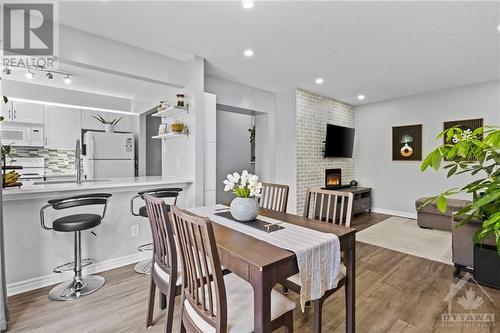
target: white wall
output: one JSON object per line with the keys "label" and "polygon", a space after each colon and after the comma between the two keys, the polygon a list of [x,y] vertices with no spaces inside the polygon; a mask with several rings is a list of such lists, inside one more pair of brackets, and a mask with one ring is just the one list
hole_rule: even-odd
{"label": "white wall", "polygon": [[203,96],[204,104],[203,102],[204,122],[204,205],[214,205],[216,202],[216,185],[217,181],[216,172],[216,165],[217,137],[216,133],[217,125],[216,119],[217,115],[216,108],[216,97],[214,94],[204,93]]}
{"label": "white wall", "polygon": [[58,103],[76,106],[80,106],[127,112],[131,112],[131,100],[125,98],[79,91],[68,89],[64,89],[40,85],[3,79],[3,85],[2,90],[3,94],[7,96],[27,99],[44,102]]}
{"label": "white wall", "polygon": [[256,156],[255,173],[264,181],[271,182],[275,182],[276,159],[275,144],[276,137],[275,128],[275,95],[274,93],[239,83],[215,77],[209,75],[205,75],[205,91],[217,95],[217,104],[252,111],[256,114]]}
{"label": "white wall", "polygon": [[205,128],[204,119],[204,63],[204,59],[196,56],[186,62],[187,84],[182,91],[186,96],[186,100],[189,105],[189,111],[181,120],[186,123],[189,129],[189,136],[181,137],[162,141],[162,163],[163,175],[174,176],[188,177],[194,180],[193,184],[185,194],[188,200],[189,207],[204,205],[204,195],[205,137],[204,132]]}
{"label": "white wall", "polygon": [[296,89],[293,90],[276,93],[275,132],[276,148],[276,164],[275,179],[277,183],[289,185],[289,189],[288,212],[296,213],[296,192],[297,172],[296,167],[297,163],[296,158]]}
{"label": "white wall", "polygon": [[229,203],[234,196],[231,192],[224,192],[224,186],[223,181],[226,177],[228,173],[238,172],[239,174],[243,170],[247,170],[252,174],[254,171],[254,165],[250,163],[251,154],[250,137],[248,130],[252,125],[252,117],[248,115],[236,113],[217,110],[217,142],[216,187],[216,203]]}
{"label": "white wall", "polygon": [[205,91],[217,95],[217,104],[221,104],[264,113],[274,113],[275,105],[275,97],[274,93],[239,83],[223,79],[208,75],[205,75]]}
{"label": "white wall", "polygon": [[152,52],[136,47],[64,26],[60,26],[59,33],[59,61],[69,64],[86,68],[105,71],[105,72],[145,81],[179,87],[185,86],[187,81],[185,64],[181,61]]}
{"label": "white wall", "polygon": [[384,102],[364,105],[355,108],[356,127],[355,172],[356,178],[362,186],[373,186],[373,206],[378,209],[400,212],[405,212],[411,217],[415,212],[415,200],[423,196],[437,194],[450,188],[463,186],[468,176],[447,179],[444,172],[437,173],[431,170],[421,173],[420,168],[421,162],[401,161],[392,161],[391,146],[392,126],[423,124],[423,157],[439,144],[435,139],[436,135],[443,130],[443,121],[483,118],[485,124],[500,125],[500,81],[446,90]]}

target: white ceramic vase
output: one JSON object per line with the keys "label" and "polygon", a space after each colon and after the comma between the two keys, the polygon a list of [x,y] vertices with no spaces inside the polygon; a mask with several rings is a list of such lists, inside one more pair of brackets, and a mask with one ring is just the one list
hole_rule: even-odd
{"label": "white ceramic vase", "polygon": [[114,133],[114,125],[112,124],[104,124],[104,129],[106,133]]}
{"label": "white ceramic vase", "polygon": [[259,205],[257,201],[253,198],[242,198],[238,197],[233,199],[230,205],[230,211],[232,216],[237,220],[242,222],[246,222],[255,220],[258,215],[259,211]]}

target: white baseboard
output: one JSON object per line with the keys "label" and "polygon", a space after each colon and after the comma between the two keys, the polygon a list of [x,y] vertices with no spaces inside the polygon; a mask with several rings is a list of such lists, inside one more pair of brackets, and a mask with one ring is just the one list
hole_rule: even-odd
{"label": "white baseboard", "polygon": [[417,213],[415,212],[408,212],[392,210],[380,208],[372,208],[372,212],[384,214],[391,215],[408,218],[412,219],[416,219],[417,217]]}
{"label": "white baseboard", "polygon": [[[63,273],[54,273],[49,275],[41,276],[18,282],[7,284],[7,295],[11,296],[29,291],[48,286],[60,283],[66,280],[70,280],[73,275],[73,271],[67,271]],[[138,262],[152,257],[150,252],[139,252],[139,253],[117,258],[95,263],[88,266],[83,269],[84,274],[93,274],[117,268]]]}

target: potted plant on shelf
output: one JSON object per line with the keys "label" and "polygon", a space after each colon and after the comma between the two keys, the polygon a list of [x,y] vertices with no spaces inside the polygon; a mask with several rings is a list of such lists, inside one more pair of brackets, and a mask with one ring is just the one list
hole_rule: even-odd
{"label": "potted plant on shelf", "polygon": [[230,205],[230,211],[232,216],[237,220],[243,222],[254,221],[258,215],[259,209],[258,199],[261,196],[262,184],[259,180],[258,176],[251,174],[246,170],[243,170],[241,174],[235,172],[232,174],[228,174],[226,179],[223,182],[225,186],[224,191],[228,192],[231,191],[237,196],[232,201]]}
{"label": "potted plant on shelf", "polygon": [[96,115],[98,116],[91,116],[94,118],[104,125],[104,129],[106,133],[113,133],[115,125],[122,119],[122,117],[114,119],[110,121],[105,119],[99,114]]}
{"label": "potted plant on shelf", "polygon": [[[438,135],[437,139],[444,138],[445,143],[432,151],[424,160],[421,166],[422,172],[431,167],[436,170],[447,169],[447,178],[464,173],[474,177],[468,184],[459,189],[455,188],[444,192],[428,199],[423,205],[435,201],[438,209],[442,212],[446,211],[448,197],[461,193],[466,193],[472,195],[472,201],[453,215],[458,229],[466,224],[479,221],[477,229],[473,235],[474,251],[494,250],[499,255],[491,256],[492,260],[490,268],[500,264],[500,134],[500,129],[496,126],[487,126],[473,130],[464,130],[454,127],[444,131]],[[496,243],[496,248],[491,249],[485,246],[483,250],[480,245],[487,239],[493,238]],[[444,161],[445,165],[441,166]]]}
{"label": "potted plant on shelf", "polygon": [[187,127],[183,122],[175,120],[171,125],[170,124],[171,132],[181,134],[179,133],[184,133]]}

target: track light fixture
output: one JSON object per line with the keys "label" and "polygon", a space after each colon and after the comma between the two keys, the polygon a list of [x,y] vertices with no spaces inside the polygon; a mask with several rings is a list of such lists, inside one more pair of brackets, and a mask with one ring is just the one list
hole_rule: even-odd
{"label": "track light fixture", "polygon": [[[63,75],[63,81],[66,85],[72,83],[71,75],[72,76],[74,75],[70,73],[52,70],[49,70],[42,66],[31,67],[17,66],[9,66],[15,69],[24,69],[27,71],[25,75],[27,79],[33,79],[36,71],[41,72],[45,74],[46,79],[51,80],[58,75]],[[12,73],[12,69],[6,66],[3,70],[4,75],[8,75]]]}

